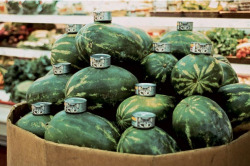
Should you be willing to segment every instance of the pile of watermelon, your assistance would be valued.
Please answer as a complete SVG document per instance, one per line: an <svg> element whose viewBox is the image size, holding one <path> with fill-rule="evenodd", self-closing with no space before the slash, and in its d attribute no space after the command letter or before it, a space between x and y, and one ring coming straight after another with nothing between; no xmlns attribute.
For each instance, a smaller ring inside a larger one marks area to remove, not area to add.
<svg viewBox="0 0 250 166"><path fill-rule="evenodd" d="M77 34L64 34L55 44L52 50L51 64L55 64L63 62L70 62L73 69L69 74L55 75L52 71L43 77L35 81L27 93L27 101L29 105L39 102L52 102L51 114L38 116L30 113L23 117L17 122L18 126L35 134L44 139L58 143L129 153L150 154L154 155L177 152L177 151L222 145L230 143L233 139L233 128L250 120L250 86L245 84L239 84L237 76L230 64L223 56L200 53L196 54L189 51L191 42L212 43L207 37L197 32L189 31L176 31L170 32L163 36L159 42L171 44L171 52L152 52L153 41L147 33L137 28L128 28L115 24L110 21L98 21L83 26ZM132 129L131 124L131 114L141 111L156 113L156 127L150 130L142 129ZM64 100L72 97L78 97L87 99L87 112L79 114L68 114L63 109ZM90 67L90 56L94 54L109 54L111 58L111 67L101 69ZM156 84L156 95L150 97L135 95L135 85L139 82L148 82ZM134 146L139 150L130 150Z"/></svg>

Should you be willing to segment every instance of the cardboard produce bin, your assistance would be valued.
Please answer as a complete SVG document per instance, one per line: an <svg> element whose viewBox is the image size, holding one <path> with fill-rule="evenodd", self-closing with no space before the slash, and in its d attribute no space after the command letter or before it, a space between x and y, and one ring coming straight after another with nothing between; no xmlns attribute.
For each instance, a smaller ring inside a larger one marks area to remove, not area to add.
<svg viewBox="0 0 250 166"><path fill-rule="evenodd" d="M40 138L35 135L20 128L13 124L21 117L28 112L28 105L25 103L21 103L14 106L9 115L7 122L7 162L8 166L83 166L197 166L250 166L250 131L246 132L246 129L249 129L249 126L245 126L244 134L229 144L220 146L198 149L163 155L151 156L153 155L143 155L125 154L114 152L68 145L54 143Z"/></svg>

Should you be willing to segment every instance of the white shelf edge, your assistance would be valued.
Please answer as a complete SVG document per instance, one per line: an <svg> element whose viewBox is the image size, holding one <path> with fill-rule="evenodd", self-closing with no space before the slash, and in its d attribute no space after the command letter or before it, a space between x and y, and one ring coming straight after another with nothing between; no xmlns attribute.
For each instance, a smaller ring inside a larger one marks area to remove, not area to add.
<svg viewBox="0 0 250 166"><path fill-rule="evenodd" d="M235 71L237 74L237 75L244 76L250 76L250 64L241 64L231 63L232 67Z"/></svg>
<svg viewBox="0 0 250 166"><path fill-rule="evenodd" d="M201 18L181 17L113 17L113 23L114 23L126 26L147 27L176 27L177 21L190 21L194 22L194 27L201 28L212 28L217 27L230 28L234 27L235 28L250 28L250 19L227 18ZM0 14L0 22L9 22L32 23L37 23L68 24L87 24L93 22L93 16L65 15L16 15Z"/></svg>
<svg viewBox="0 0 250 166"><path fill-rule="evenodd" d="M38 58L45 55L49 57L50 57L51 53L51 51L45 50L26 49L18 48L12 48L4 47L0 47L0 55L16 57L27 58Z"/></svg>

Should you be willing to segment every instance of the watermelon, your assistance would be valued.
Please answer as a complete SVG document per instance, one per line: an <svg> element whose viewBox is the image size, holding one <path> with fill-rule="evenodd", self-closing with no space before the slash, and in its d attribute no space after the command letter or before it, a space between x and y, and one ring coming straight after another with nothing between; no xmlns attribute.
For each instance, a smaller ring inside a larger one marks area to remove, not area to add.
<svg viewBox="0 0 250 166"><path fill-rule="evenodd" d="M232 141L232 127L228 118L225 112L217 103L210 99L204 96L194 95L195 96L190 96L184 99L178 104L174 110L173 115L173 127L177 137L177 142L179 146L180 146L182 150L187 149L193 149L214 146L226 144Z"/></svg>
<svg viewBox="0 0 250 166"><path fill-rule="evenodd" d="M49 124L45 133L45 139L51 141L58 143L65 144L75 145L83 147L87 147L106 150L115 151L117 146L118 141L120 136L118 129L112 124L107 120L101 117L88 112L77 114L69 114L64 111L60 111L60 112L56 114Z"/></svg>
<svg viewBox="0 0 250 166"><path fill-rule="evenodd" d="M231 65L228 59L224 56L218 54L214 54L213 57L220 61L227 63L229 65Z"/></svg>
<svg viewBox="0 0 250 166"><path fill-rule="evenodd" d="M250 85L238 83L234 83L236 84L232 84L226 85L222 87L218 90L217 97L217 101L227 114L234 128L238 124L250 119Z"/></svg>
<svg viewBox="0 0 250 166"><path fill-rule="evenodd" d="M221 66L223 70L223 77L221 86L227 85L229 84L238 83L239 81L236 73L232 67L227 63L220 61L219 62L219 63Z"/></svg>
<svg viewBox="0 0 250 166"><path fill-rule="evenodd" d="M167 95L156 94L156 95L152 97L148 97L136 95L133 96L128 98L121 103L117 109L116 118L118 126L123 130L124 130L130 126L131 126L131 118L134 113L142 111L147 112L151 112L155 114L156 114L157 118L156 117L158 126L164 127L164 129L169 127L165 125L169 123L167 122L171 122L172 114L173 111L175 106L175 101L174 97L166 96Z"/></svg>
<svg viewBox="0 0 250 166"><path fill-rule="evenodd" d="M122 68L115 66L111 65L110 67L103 69L97 69L92 67L88 67L81 70L74 74L69 80L65 88L65 94L66 98L75 97L79 97L87 99L88 103L88 110L93 113L101 116L106 118L110 120L115 120L116 109L121 102L125 99L131 96L135 93L134 86L138 81L134 75L126 70Z"/></svg>
<svg viewBox="0 0 250 166"><path fill-rule="evenodd" d="M23 129L33 133L34 134L42 138L44 137L44 134L47 127L47 125L51 120L54 117L51 115L33 115L30 111L29 113L25 115L26 116L20 118L16 123L17 126Z"/></svg>
<svg viewBox="0 0 250 166"><path fill-rule="evenodd" d="M63 109L63 105L65 96L65 87L67 82L73 74L69 74L57 75L51 74L45 76L38 79L31 85L26 94L26 99L27 103L31 105L32 104L38 102L50 102L53 104L51 109L53 114Z"/></svg>
<svg viewBox="0 0 250 166"><path fill-rule="evenodd" d="M207 95L211 93L217 92L220 86L222 79L223 74L222 69L222 68L216 59L211 56L208 56L203 54L195 55L191 54L186 56L177 62L172 71L171 77L171 81L174 88L177 94L183 97L190 96L196 94L203 95Z"/></svg>
<svg viewBox="0 0 250 166"><path fill-rule="evenodd" d="M119 141L117 148L117 152L126 153L140 154L149 155L158 155L162 154L178 152L180 150L179 149L174 139L170 136L164 131L158 127L156 127L149 129L138 129L131 126L123 133Z"/></svg>
<svg viewBox="0 0 250 166"><path fill-rule="evenodd" d="M151 53L142 60L142 63L141 63L144 70L145 76L145 81L148 82L156 83L157 87L157 93L170 95L174 95L173 86L172 88L171 81L171 73L174 66L177 62L178 61L172 54L164 53Z"/></svg>
<svg viewBox="0 0 250 166"><path fill-rule="evenodd" d="M76 34L64 34L54 43L51 52L51 62L52 66L54 64L65 62L71 63L72 67L77 70L79 70L85 67L89 66L80 56L76 47L75 40Z"/></svg>
<svg viewBox="0 0 250 166"><path fill-rule="evenodd" d="M166 42L170 44L171 44L171 52L177 59L181 59L182 58L190 53L190 44L193 42L207 43L212 44L212 43L209 38L202 34L202 33L190 31L172 31L167 33L161 37L160 42Z"/></svg>

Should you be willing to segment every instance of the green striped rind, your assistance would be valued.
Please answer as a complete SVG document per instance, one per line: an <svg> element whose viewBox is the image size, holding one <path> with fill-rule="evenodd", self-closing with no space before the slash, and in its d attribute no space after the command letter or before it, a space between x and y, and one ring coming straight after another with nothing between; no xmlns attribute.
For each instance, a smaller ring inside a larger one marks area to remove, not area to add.
<svg viewBox="0 0 250 166"><path fill-rule="evenodd" d="M236 84L232 84L221 87L218 91L217 95L216 95L218 102L223 109L224 109L233 125L234 126L250 118L250 85L237 83Z"/></svg>
<svg viewBox="0 0 250 166"><path fill-rule="evenodd" d="M165 34L160 40L160 42L167 42L171 44L171 51L174 56L178 59L180 59L190 53L190 44L193 42L209 43L212 44L212 43L209 38L208 38L204 35L198 32L188 31L173 31Z"/></svg>
<svg viewBox="0 0 250 166"><path fill-rule="evenodd" d="M228 59L224 56L218 54L214 54L213 57L220 61L224 62L230 65L231 67L231 65Z"/></svg>
<svg viewBox="0 0 250 166"><path fill-rule="evenodd" d="M45 131L47 127L47 123L50 122L53 117L52 115L46 115L36 116L34 115L30 112L16 122L16 125L21 128L30 132L31 132L36 135L43 138L44 136Z"/></svg>
<svg viewBox="0 0 250 166"><path fill-rule="evenodd" d="M81 57L85 59L88 63L92 54L103 53L111 55L112 59L112 64L120 66L125 66L130 65L134 62L138 62L144 57L143 52L143 47L141 39L139 38L131 31L129 29L119 25L110 23L101 23L95 22L97 23L88 24L83 27L78 33L76 37L76 45Z"/></svg>
<svg viewBox="0 0 250 166"><path fill-rule="evenodd" d="M58 63L67 62L71 63L72 67L73 67L78 70L88 66L86 62L80 56L76 47L75 40L76 34L64 34L55 42L52 48L51 55L51 63L52 65Z"/></svg>
<svg viewBox="0 0 250 166"><path fill-rule="evenodd" d="M103 118L88 112L83 113L79 114L69 114L64 111L57 113L49 124L45 133L45 139L51 141L58 143L75 145L83 147L87 147L99 149L115 151L117 146L118 140L120 136L118 129L107 120Z"/></svg>
<svg viewBox="0 0 250 166"><path fill-rule="evenodd" d="M174 97L172 97L164 95L156 94L156 96L152 97L148 97L136 95L128 98L122 102L119 106L117 110L116 117L117 123L123 130L131 126L131 120L132 114L138 112L142 111L149 112L156 114L158 122L162 122L171 121L172 115L173 110L175 106L174 99L175 101Z"/></svg>
<svg viewBox="0 0 250 166"><path fill-rule="evenodd" d="M219 62L219 63L221 66L223 70L223 77L222 81L221 86L225 86L225 85L237 83L239 82L238 77L236 73L232 67L230 67L232 66L224 62L220 61Z"/></svg>
<svg viewBox="0 0 250 166"><path fill-rule="evenodd" d="M216 59L211 56L203 55L204 54L197 55L193 55L191 54L186 56L177 62L172 71L171 77L171 81L177 94L181 96L190 96L196 94L203 95L216 92L219 89L222 77L222 68Z"/></svg>
<svg viewBox="0 0 250 166"><path fill-rule="evenodd" d="M232 128L229 120L226 114L222 108L218 104L212 100L206 97L195 95L196 96L191 96L184 99L177 105L173 113L173 127L176 133L177 139L180 146L184 149L193 149L213 146L220 145L228 143L232 140Z"/></svg>
<svg viewBox="0 0 250 166"><path fill-rule="evenodd" d="M141 63L144 69L145 75L145 80L148 82L156 83L157 84L156 89L157 87L157 93L167 94L169 95L173 95L171 81L171 73L174 66L177 62L178 61L172 54L160 53L151 53L142 60L142 63Z"/></svg>
<svg viewBox="0 0 250 166"><path fill-rule="evenodd" d="M179 151L179 149L174 139L161 129L157 127L145 130L141 129L137 129L131 126L131 127L126 130L122 135L118 144L117 148L117 152L126 153L138 154L153 155L157 155L169 153L173 153Z"/></svg>
<svg viewBox="0 0 250 166"><path fill-rule="evenodd" d="M137 37L141 39L143 47L143 55L145 56L149 55L152 50L153 40L149 35L150 34L147 34L144 30L134 27L130 27L132 28L128 28L132 31L137 35Z"/></svg>
<svg viewBox="0 0 250 166"><path fill-rule="evenodd" d="M76 73L71 77L66 86L65 91L66 98L73 97L82 97L87 99L88 103L88 109L94 113L109 119L109 115L115 119L115 113L118 106L123 100L133 95L134 93L134 86L138 82L136 78L133 74L122 68L112 65L108 68L104 69L96 69L92 67L88 67L81 70Z"/></svg>
<svg viewBox="0 0 250 166"><path fill-rule="evenodd" d="M65 96L65 87L67 82L70 78L72 75L73 74L57 75L50 74L52 75L47 75L38 79L31 85L26 94L26 102L27 100L28 104L32 104L38 102L50 102L56 107L51 107L53 108L52 110L54 113L62 109Z"/></svg>

